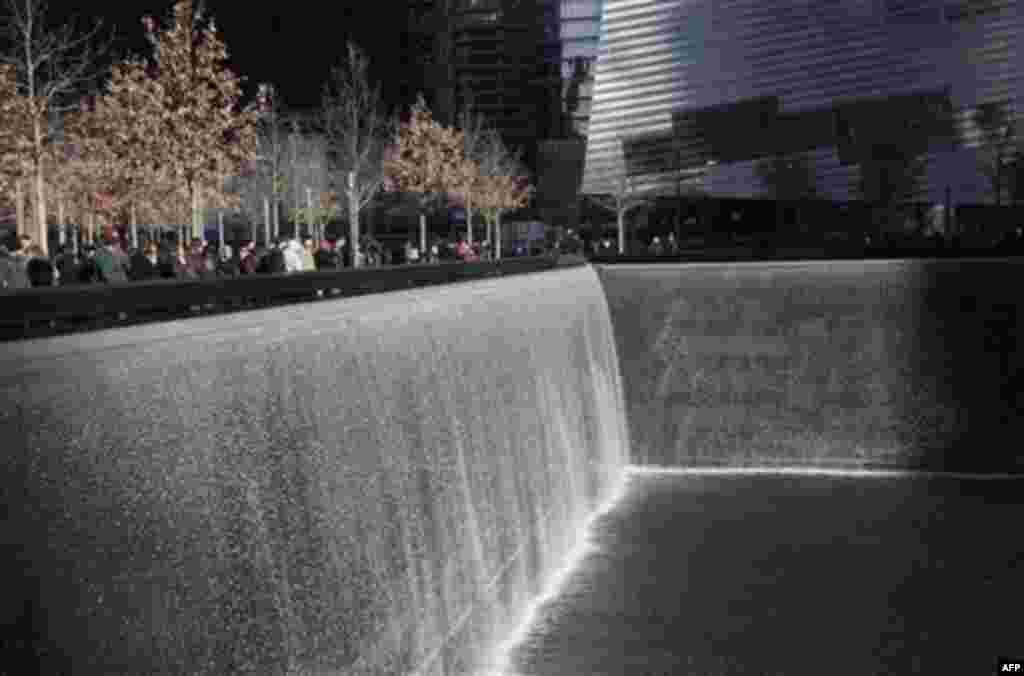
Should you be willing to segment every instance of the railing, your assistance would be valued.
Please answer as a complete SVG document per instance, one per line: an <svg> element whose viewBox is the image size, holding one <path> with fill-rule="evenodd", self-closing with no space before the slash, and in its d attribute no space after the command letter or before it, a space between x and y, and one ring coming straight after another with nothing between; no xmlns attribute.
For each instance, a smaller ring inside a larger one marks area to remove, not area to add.
<svg viewBox="0 0 1024 676"><path fill-rule="evenodd" d="M581 260L541 256L510 258L495 262L425 264L268 275L264 274L206 280L168 280L47 287L0 292L0 340L6 341L84 331L208 314L219 313L427 286L489 277L529 273L566 265L583 264Z"/></svg>

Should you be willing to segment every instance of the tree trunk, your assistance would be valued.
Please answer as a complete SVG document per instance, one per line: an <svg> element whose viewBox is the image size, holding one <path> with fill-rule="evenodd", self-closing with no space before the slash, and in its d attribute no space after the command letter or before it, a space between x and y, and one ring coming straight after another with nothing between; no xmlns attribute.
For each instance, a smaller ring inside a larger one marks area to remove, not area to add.
<svg viewBox="0 0 1024 676"><path fill-rule="evenodd" d="M618 232L618 241L619 255L625 255L625 209L619 209L617 214Z"/></svg>
<svg viewBox="0 0 1024 676"><path fill-rule="evenodd" d="M421 255L426 256L427 246L427 224L426 213L421 208L419 216L420 233L419 234Z"/></svg>
<svg viewBox="0 0 1024 676"><path fill-rule="evenodd" d="M280 213L281 203L279 199L275 197L273 201L273 221L272 236L275 240L280 237Z"/></svg>
<svg viewBox="0 0 1024 676"><path fill-rule="evenodd" d="M314 230L312 201L311 188L307 186L306 188L307 218L307 224L311 237Z"/></svg>
<svg viewBox="0 0 1024 676"><path fill-rule="evenodd" d="M136 207L133 202L130 207L131 226L131 230L130 234L131 238L131 247L134 249L138 249L138 229Z"/></svg>
<svg viewBox="0 0 1024 676"><path fill-rule="evenodd" d="M59 244L62 248L66 244L67 240L66 224L65 219L65 204L62 199L58 204L58 228Z"/></svg>
<svg viewBox="0 0 1024 676"><path fill-rule="evenodd" d="M37 159L34 163L35 199L35 218L38 243L43 249L44 254L48 255L48 229L46 203L45 178L43 164L41 159L43 148L43 132L40 120L36 117L33 124L34 138Z"/></svg>
<svg viewBox="0 0 1024 676"><path fill-rule="evenodd" d="M501 212L499 209L496 214L495 225L495 251L496 253L495 260L501 260L502 241L501 226Z"/></svg>
<svg viewBox="0 0 1024 676"><path fill-rule="evenodd" d="M24 184L20 178L15 181L16 232L18 236L25 234L30 230L27 227L25 209L25 203Z"/></svg>
<svg viewBox="0 0 1024 676"><path fill-rule="evenodd" d="M360 267L359 254L359 213L357 201L356 180L355 172L349 172L348 181L348 198L350 229L350 248L352 259L352 268Z"/></svg>
<svg viewBox="0 0 1024 676"><path fill-rule="evenodd" d="M264 195L264 209L265 231L265 244L269 247L271 240L271 227L270 204L270 200Z"/></svg>
<svg viewBox="0 0 1024 676"><path fill-rule="evenodd" d="M193 239L199 239L201 240L206 238L206 234L204 230L203 216L200 208L199 189L195 189L193 192Z"/></svg>

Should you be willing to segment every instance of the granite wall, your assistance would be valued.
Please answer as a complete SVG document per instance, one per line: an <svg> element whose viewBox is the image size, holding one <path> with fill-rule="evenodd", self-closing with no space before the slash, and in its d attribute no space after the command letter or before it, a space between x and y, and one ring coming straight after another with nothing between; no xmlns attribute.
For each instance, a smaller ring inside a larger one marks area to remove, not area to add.
<svg viewBox="0 0 1024 676"><path fill-rule="evenodd" d="M1024 259L978 260L629 265L605 266L599 271L611 308L623 373L632 445L632 463L647 465L870 465L945 469L998 470L1024 469L1020 440L1024 435L1024 298Z"/></svg>
<svg viewBox="0 0 1024 676"><path fill-rule="evenodd" d="M522 276L0 345L0 453L4 590L0 606L2 655L22 673L101 674L460 674L487 662L495 641L515 625L527 601L580 538L580 523L621 481L628 443L615 346L606 302L594 269L582 267Z"/></svg>

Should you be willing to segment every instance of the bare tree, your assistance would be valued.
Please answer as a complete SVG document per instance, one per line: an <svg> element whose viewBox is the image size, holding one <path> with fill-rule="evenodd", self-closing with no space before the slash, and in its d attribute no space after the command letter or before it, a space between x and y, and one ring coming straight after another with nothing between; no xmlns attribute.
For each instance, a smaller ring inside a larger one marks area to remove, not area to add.
<svg viewBox="0 0 1024 676"><path fill-rule="evenodd" d="M971 120L978 129L981 154L981 170L990 183L996 206L1001 205L1002 197L1006 183L1005 178L1012 178L1013 172L1007 169L1012 160L1017 142L1013 117L1005 102L983 102L972 112Z"/></svg>
<svg viewBox="0 0 1024 676"><path fill-rule="evenodd" d="M625 218L628 213L636 208L649 204L652 200L649 196L639 191L634 180L626 175L622 175L614 185L614 191L608 195L591 195L587 196L594 204L616 215L618 230L618 246L619 254L625 254Z"/></svg>
<svg viewBox="0 0 1024 676"><path fill-rule="evenodd" d="M308 219L312 202L319 204L322 195L330 191L330 171L327 138L317 127L316 119L303 119L293 115L291 121L291 127L285 140L285 162L282 167L281 180L285 205L290 216L297 236L302 221L312 226Z"/></svg>
<svg viewBox="0 0 1024 676"><path fill-rule="evenodd" d="M467 243L473 244L473 224L474 194L477 190L479 182L472 180L471 175L483 176L481 161L487 153L488 149L494 146L491 138L495 133L488 123L483 115L475 112L471 98L457 114L457 126L462 133L463 153L465 159L475 163L476 171L467 174L466 188L462 193L466 218Z"/></svg>
<svg viewBox="0 0 1024 676"><path fill-rule="evenodd" d="M254 209L250 198L247 210L253 216L264 212L262 201L269 201L273 222L265 224L268 232L277 237L279 233L279 218L281 201L288 188L284 169L285 169L287 146L285 136L285 117L281 111L274 86L266 83L259 86L258 101L260 113L257 130L257 148L258 158L254 176L259 196Z"/></svg>
<svg viewBox="0 0 1024 676"><path fill-rule="evenodd" d="M339 194L347 210L350 227L349 239L353 266L358 264L359 226L359 215L384 185L383 165L385 146L394 137L396 124L383 112L379 85L371 86L369 79L369 60L354 43L348 42L346 61L332 69L331 77L323 92L320 114L322 128L326 139L329 156L331 188Z"/></svg>
<svg viewBox="0 0 1024 676"><path fill-rule="evenodd" d="M0 56L0 62L14 67L17 84L17 94L26 98L30 147L27 159L32 187L32 199L35 216L35 239L47 251L47 227L45 157L54 131L51 122L57 116L72 109L76 97L91 88L98 74L97 65L100 58L109 48L109 42L96 43L96 39L102 26L99 22L85 33L78 33L70 23L53 30L47 23L45 0L6 0L0 26L0 33L10 48Z"/></svg>
<svg viewBox="0 0 1024 676"><path fill-rule="evenodd" d="M493 129L484 129L467 149L467 157L476 163L479 179L476 192L480 195L473 200L479 207L488 226L487 240L495 247L496 257L500 258L501 235L500 228L502 211L526 206L534 191L528 180L528 171L522 158L522 150L511 151L504 143L499 133Z"/></svg>
<svg viewBox="0 0 1024 676"><path fill-rule="evenodd" d="M470 179L461 193L465 202L467 239L469 243L473 243L473 208L480 209L479 195L483 192L494 192L494 185L484 179L502 176L525 176L527 172L523 163L521 150L511 151L505 144L500 134L481 113L475 112L471 98L458 114L458 128L462 135L463 155L466 160L473 164L475 170L466 176Z"/></svg>

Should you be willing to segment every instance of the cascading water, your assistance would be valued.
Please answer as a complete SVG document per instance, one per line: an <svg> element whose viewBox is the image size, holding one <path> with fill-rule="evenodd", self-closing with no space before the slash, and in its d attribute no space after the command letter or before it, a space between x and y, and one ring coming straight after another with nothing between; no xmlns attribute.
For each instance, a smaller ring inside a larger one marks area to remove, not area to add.
<svg viewBox="0 0 1024 676"><path fill-rule="evenodd" d="M5 542L23 542L11 575L3 612L37 640L4 639L46 673L87 670L91 673L458 674L484 671L496 645L520 625L529 605L577 546L588 517L619 490L629 451L619 367L607 303L594 270L582 266L533 275L5 345L0 354L0 438L5 439Z"/></svg>

